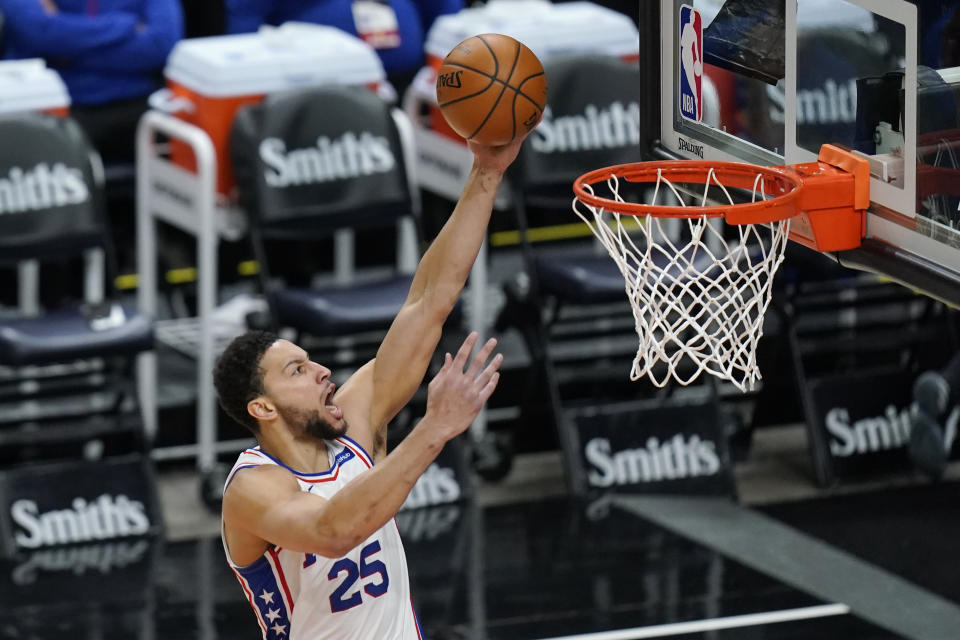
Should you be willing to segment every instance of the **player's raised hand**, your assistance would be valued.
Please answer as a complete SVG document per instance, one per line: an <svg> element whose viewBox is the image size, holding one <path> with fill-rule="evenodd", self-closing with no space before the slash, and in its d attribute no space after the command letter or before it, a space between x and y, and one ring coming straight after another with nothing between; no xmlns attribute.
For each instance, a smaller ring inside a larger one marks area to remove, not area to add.
<svg viewBox="0 0 960 640"><path fill-rule="evenodd" d="M468 146L475 156L475 166L503 174L516 158L527 134L515 137L512 142L501 146L487 146L468 140Z"/></svg>
<svg viewBox="0 0 960 640"><path fill-rule="evenodd" d="M502 354L497 354L491 359L491 355L498 342L493 338L488 340L467 365L471 353L478 339L478 333L472 332L463 343L455 356L445 354L444 365L429 384L427 406L424 422L440 430L447 441L468 428L496 387L500 377L499 368L503 360Z"/></svg>

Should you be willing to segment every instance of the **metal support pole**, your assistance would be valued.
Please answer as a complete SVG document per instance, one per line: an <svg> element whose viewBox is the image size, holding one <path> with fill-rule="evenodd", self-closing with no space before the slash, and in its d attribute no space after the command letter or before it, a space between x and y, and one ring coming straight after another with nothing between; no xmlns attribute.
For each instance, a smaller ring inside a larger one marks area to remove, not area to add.
<svg viewBox="0 0 960 640"><path fill-rule="evenodd" d="M206 132L175 117L152 109L141 118L137 138L137 174L138 270L139 274L138 299L141 312L156 318L157 305L156 242L155 219L161 219L197 237L199 342L197 357L197 464L200 471L212 470L216 460L216 402L211 373L214 360L214 339L212 327L212 313L216 305L218 232L215 203L216 191L216 158L213 144ZM195 173L190 173L159 155L154 136L158 133L187 144L193 153L197 167ZM152 437L156 430L156 361L154 353L142 357L138 365L142 377L141 386L152 385L154 404L150 408L151 417L147 418L148 432Z"/></svg>
<svg viewBox="0 0 960 640"><path fill-rule="evenodd" d="M468 324L469 328L479 334L477 345L483 345L489 331L487 313L488 266L487 262L488 244L485 238L471 270L469 285L469 294L470 298ZM471 437L474 442L479 442L485 437L487 429L487 410L485 405L478 414L470 428Z"/></svg>
<svg viewBox="0 0 960 640"><path fill-rule="evenodd" d="M140 312L146 316L155 319L157 315L156 235L155 222L149 207L149 164L152 160L153 132L149 126L148 113L139 122L136 137L136 253L138 280L137 299ZM157 359L155 351L139 353L137 360L137 385L146 440L152 445L156 437L158 417L157 394L158 383L157 374Z"/></svg>

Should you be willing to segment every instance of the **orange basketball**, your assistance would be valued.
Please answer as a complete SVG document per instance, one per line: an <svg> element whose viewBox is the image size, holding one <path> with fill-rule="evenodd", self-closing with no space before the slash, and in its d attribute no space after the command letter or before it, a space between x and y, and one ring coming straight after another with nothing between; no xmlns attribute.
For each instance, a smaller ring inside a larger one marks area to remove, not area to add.
<svg viewBox="0 0 960 640"><path fill-rule="evenodd" d="M468 38L459 44L447 55L437 73L437 97L439 107L449 125L465 139L488 145L502 145L511 142L515 137L525 135L539 123L546 105L547 83L543 68L537 57L523 44L511 37L500 34L481 34Z"/></svg>

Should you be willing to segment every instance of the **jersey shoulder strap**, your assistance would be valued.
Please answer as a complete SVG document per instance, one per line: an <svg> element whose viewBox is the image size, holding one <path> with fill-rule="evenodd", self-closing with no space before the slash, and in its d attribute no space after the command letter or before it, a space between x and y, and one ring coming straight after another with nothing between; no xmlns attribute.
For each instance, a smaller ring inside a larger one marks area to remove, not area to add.
<svg viewBox="0 0 960 640"><path fill-rule="evenodd" d="M245 450L239 454L238 458L227 477L224 484L224 491L240 469L264 465L278 465L277 461L260 451L259 447L253 447Z"/></svg>

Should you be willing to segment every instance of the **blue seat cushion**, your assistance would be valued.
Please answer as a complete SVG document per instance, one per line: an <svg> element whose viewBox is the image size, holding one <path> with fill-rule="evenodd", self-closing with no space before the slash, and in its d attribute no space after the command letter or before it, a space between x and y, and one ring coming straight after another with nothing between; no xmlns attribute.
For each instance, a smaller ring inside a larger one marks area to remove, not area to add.
<svg viewBox="0 0 960 640"><path fill-rule="evenodd" d="M615 261L607 255L574 254L570 256L539 256L535 258L542 292L574 304L593 304L619 301L625 299L625 281ZM715 277L718 273L718 268L713 257L707 251L688 248L679 254L672 254L666 247L653 252L651 257L656 269L648 275L656 278L657 286L683 285L689 281L706 275ZM760 260L760 248L756 247L749 250L751 264Z"/></svg>
<svg viewBox="0 0 960 640"><path fill-rule="evenodd" d="M0 320L0 364L18 366L53 363L85 358L135 354L152 348L154 341L153 322L133 308L122 305L124 318L120 322L108 323L97 330L91 325L91 321L79 307L61 309L36 317Z"/></svg>
<svg viewBox="0 0 960 640"><path fill-rule="evenodd" d="M271 302L280 324L316 335L326 335L388 328L405 301L413 279L413 275L398 275L388 279L343 286L333 286L319 290L299 288L282 289L271 294Z"/></svg>
<svg viewBox="0 0 960 640"><path fill-rule="evenodd" d="M620 301L626 299L624 280L615 262L608 255L582 255L565 258L539 256L535 258L541 292L575 304L588 304Z"/></svg>

